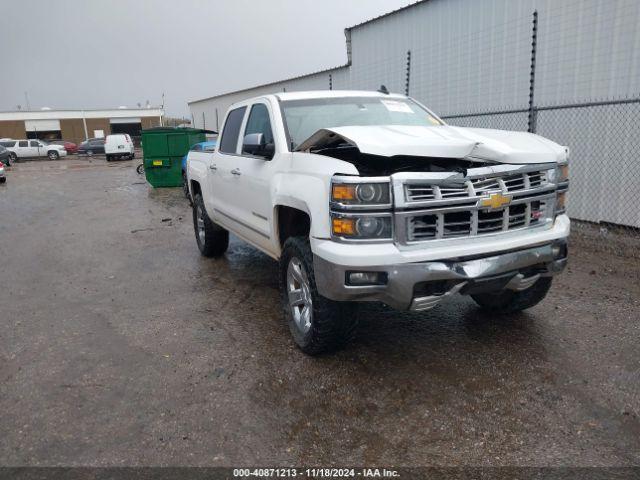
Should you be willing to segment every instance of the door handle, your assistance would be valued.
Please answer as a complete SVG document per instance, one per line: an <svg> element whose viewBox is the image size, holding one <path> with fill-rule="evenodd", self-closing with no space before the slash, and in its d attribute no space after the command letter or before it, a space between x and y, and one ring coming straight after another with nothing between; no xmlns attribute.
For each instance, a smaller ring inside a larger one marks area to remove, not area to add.
<svg viewBox="0 0 640 480"><path fill-rule="evenodd" d="M241 175L241 173L239 169L237 168L232 170L231 171L230 173L237 176Z"/></svg>
<svg viewBox="0 0 640 480"><path fill-rule="evenodd" d="M214 164L210 164L209 168L212 170L217 170L217 166Z"/></svg>

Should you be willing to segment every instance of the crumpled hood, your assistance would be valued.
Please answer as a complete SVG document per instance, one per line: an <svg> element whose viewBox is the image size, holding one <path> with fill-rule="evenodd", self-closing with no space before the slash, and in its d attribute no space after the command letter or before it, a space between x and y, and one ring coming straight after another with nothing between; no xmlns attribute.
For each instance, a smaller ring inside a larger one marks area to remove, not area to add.
<svg viewBox="0 0 640 480"><path fill-rule="evenodd" d="M450 158L465 158L515 164L558 162L566 159L568 149L537 135L528 133L488 129L455 127L451 126L408 126L384 125L382 126L347 126L323 129L319 130L300 145L296 150L301 151L329 148L345 141L357 147L361 153L390 157L399 155Z"/></svg>

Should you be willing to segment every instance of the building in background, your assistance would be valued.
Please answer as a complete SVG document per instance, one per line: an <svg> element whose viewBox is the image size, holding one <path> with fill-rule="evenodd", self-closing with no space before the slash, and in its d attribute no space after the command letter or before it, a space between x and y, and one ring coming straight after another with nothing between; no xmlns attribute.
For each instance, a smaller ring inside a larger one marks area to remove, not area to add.
<svg viewBox="0 0 640 480"><path fill-rule="evenodd" d="M140 137L141 129L149 128L162 125L163 110L158 108L150 108L128 109L120 108L111 110L51 110L0 112L0 138L22 139L27 138L46 140L65 140L76 143L81 143L85 138L100 137L113 133L127 133L136 138Z"/></svg>
<svg viewBox="0 0 640 480"><path fill-rule="evenodd" d="M452 125L532 131L572 148L571 189L568 212L573 218L595 222L640 227L640 210L635 207L640 174L640 80L640 2L633 0L600 1L594 0L425 0L346 29L347 64L339 67L189 102L194 127L218 130L228 106L245 98L284 91L338 89L377 90L383 83L391 92L406 93L427 105Z"/></svg>

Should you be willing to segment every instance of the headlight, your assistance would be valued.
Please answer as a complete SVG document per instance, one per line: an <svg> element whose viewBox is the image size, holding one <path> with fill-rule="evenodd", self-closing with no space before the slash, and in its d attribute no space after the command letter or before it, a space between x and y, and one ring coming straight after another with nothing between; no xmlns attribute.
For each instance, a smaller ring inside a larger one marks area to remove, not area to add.
<svg viewBox="0 0 640 480"><path fill-rule="evenodd" d="M554 183L558 183L567 182L569 178L569 167L568 163L563 163L558 165L555 169L549 171L549 180Z"/></svg>
<svg viewBox="0 0 640 480"><path fill-rule="evenodd" d="M563 182L568 181L569 177L569 168L568 163L564 163L566 164L562 164L557 167L557 174L558 182Z"/></svg>
<svg viewBox="0 0 640 480"><path fill-rule="evenodd" d="M564 163L557 166L552 175L551 181L555 182L558 187L556 199L555 215L565 214L566 210L566 200L569 178L569 168L568 163Z"/></svg>
<svg viewBox="0 0 640 480"><path fill-rule="evenodd" d="M385 216L371 215L351 215L347 216L339 214L332 214L332 232L333 236L346 239L361 240L388 240L392 238L392 217L389 215Z"/></svg>
<svg viewBox="0 0 640 480"><path fill-rule="evenodd" d="M332 183L332 201L338 203L346 205L386 205L390 204L390 192L388 183Z"/></svg>

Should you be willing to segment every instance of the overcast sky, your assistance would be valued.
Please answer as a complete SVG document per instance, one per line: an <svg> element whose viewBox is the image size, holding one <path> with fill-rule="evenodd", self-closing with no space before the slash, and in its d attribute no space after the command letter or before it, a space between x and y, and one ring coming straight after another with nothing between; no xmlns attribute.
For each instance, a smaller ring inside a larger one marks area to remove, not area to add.
<svg viewBox="0 0 640 480"><path fill-rule="evenodd" d="M32 108L113 108L123 105L134 108L137 103L159 105L164 91L166 112L170 115L188 115L187 101L244 88L340 65L346 62L344 28L414 2L407 0L122 0L109 1L87 0L1 0L0 43L5 57L0 76L0 110L16 110L19 104L26 110L25 90Z"/></svg>

